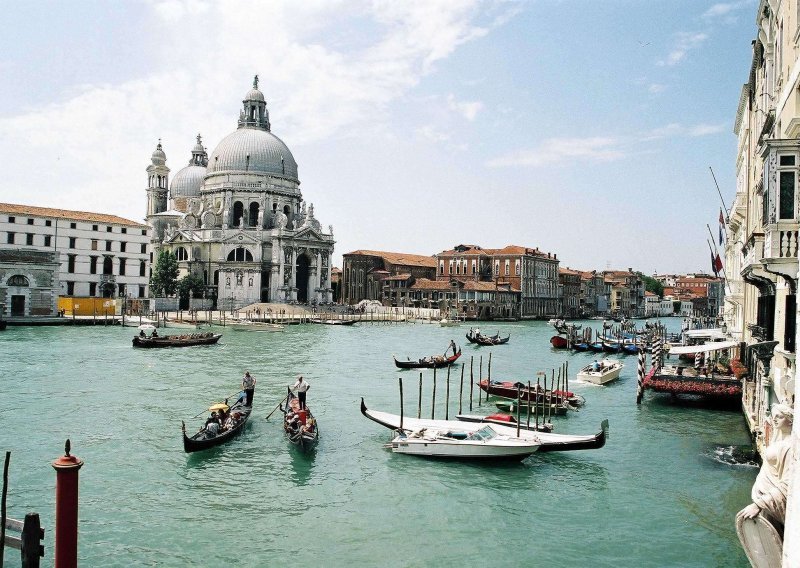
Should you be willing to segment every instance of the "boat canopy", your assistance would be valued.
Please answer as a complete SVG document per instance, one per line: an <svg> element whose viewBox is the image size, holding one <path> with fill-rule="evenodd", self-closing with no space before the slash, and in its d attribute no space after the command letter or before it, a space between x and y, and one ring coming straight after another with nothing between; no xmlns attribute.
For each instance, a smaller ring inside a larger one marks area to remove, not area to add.
<svg viewBox="0 0 800 568"><path fill-rule="evenodd" d="M699 329L687 330L683 332L683 335L688 338L693 339L709 338L712 339L721 339L726 338L721 328L709 328L707 329Z"/></svg>
<svg viewBox="0 0 800 568"><path fill-rule="evenodd" d="M738 346L738 342L730 341L722 341L718 342L707 343L703 345L679 346L671 347L669 351L670 355L690 354L710 352L720 350L733 348Z"/></svg>

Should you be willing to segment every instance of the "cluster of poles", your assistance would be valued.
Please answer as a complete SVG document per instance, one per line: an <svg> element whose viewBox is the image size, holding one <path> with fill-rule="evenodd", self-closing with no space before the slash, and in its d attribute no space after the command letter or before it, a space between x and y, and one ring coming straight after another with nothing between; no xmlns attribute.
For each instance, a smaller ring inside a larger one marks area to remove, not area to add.
<svg viewBox="0 0 800 568"><path fill-rule="evenodd" d="M662 326L661 331L657 328L654 333L650 335L645 339L645 343L650 345L653 373L659 372L663 365L664 357L664 335ZM636 400L637 404L641 404L644 392L644 381L646 374L646 358L645 349L640 349L638 356L637 381L637 395Z"/></svg>
<svg viewBox="0 0 800 568"><path fill-rule="evenodd" d="M554 409L564 404L568 397L568 362L564 362L558 369L551 369L549 391L547 374L544 370L537 372L536 388L534 392L532 381L528 380L525 398L527 410L527 427L530 428L531 416L535 419L534 426L539 430L539 417L541 416L543 425L550 421L554 413ZM445 383L445 420L449 420L450 402L451 367L448 365ZM516 385L517 395L516 404L517 436L521 425L520 414L523 398L522 393L524 385L518 381ZM474 357L470 357L469 382L469 411L473 411L474 391ZM430 420L435 420L437 384L437 368L433 370ZM458 415L463 411L465 364L461 363L458 405ZM423 373L419 372L417 418L422 419L423 380ZM398 376L400 396L400 429L403 430L404 412L403 378ZM492 355L490 352L487 367L487 391L483 402L488 402L489 397L488 386L491 382ZM480 355L478 381L482 381L483 371L483 356ZM481 389L478 388L478 406L482 405Z"/></svg>

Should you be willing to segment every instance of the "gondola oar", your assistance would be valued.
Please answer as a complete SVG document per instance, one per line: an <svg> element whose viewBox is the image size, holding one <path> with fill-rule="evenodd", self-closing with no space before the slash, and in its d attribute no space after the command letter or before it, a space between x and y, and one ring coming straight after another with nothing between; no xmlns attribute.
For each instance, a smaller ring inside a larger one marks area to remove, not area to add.
<svg viewBox="0 0 800 568"><path fill-rule="evenodd" d="M278 410L284 403L289 396L288 392L285 398L280 401L273 411L272 411L264 418L267 420L271 417L274 412Z"/></svg>

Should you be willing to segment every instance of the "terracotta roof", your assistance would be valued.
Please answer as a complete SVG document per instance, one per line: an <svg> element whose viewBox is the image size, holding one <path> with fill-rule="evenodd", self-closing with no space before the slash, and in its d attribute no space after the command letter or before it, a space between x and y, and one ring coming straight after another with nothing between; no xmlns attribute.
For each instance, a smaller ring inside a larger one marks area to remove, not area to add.
<svg viewBox="0 0 800 568"><path fill-rule="evenodd" d="M401 253L380 251L364 250L360 249L346 254L344 256L358 255L365 256L374 256L382 258L386 261L394 264L408 266L419 266L432 268L436 268L436 257Z"/></svg>
<svg viewBox="0 0 800 568"><path fill-rule="evenodd" d="M50 208L4 203L0 203L0 213L16 215L28 215L82 221L105 223L146 228L147 225L120 217L115 215Z"/></svg>
<svg viewBox="0 0 800 568"><path fill-rule="evenodd" d="M418 278L415 282L410 288L412 290L418 289L421 290L450 290L451 288L449 281L441 281L431 280L423 278Z"/></svg>
<svg viewBox="0 0 800 568"><path fill-rule="evenodd" d="M495 291L496 287L494 282L472 281L467 281L464 286L464 289L468 291Z"/></svg>
<svg viewBox="0 0 800 568"><path fill-rule="evenodd" d="M559 274L561 274L578 275L583 276L584 273L580 271L567 268L559 268Z"/></svg>
<svg viewBox="0 0 800 568"><path fill-rule="evenodd" d="M466 247L466 250L459 251L452 249L440 252L437 256L465 256L474 255L479 256L483 255L485 256L489 254L489 251L475 245L459 245L459 248Z"/></svg>

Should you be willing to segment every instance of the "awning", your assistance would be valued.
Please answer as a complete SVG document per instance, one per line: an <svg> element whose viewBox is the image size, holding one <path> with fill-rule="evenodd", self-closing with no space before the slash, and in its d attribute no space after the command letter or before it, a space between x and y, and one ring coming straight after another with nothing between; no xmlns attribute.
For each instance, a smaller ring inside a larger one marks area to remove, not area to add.
<svg viewBox="0 0 800 568"><path fill-rule="evenodd" d="M715 342L707 343L702 345L682 346L671 347L668 353L671 355L690 354L710 352L720 350L733 348L739 346L738 342L732 341L722 341L720 342Z"/></svg>
<svg viewBox="0 0 800 568"><path fill-rule="evenodd" d="M682 333L689 338L701 338L705 337L714 338L725 338L721 328L710 328L706 329L699 329L687 330Z"/></svg>

